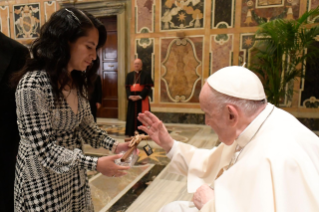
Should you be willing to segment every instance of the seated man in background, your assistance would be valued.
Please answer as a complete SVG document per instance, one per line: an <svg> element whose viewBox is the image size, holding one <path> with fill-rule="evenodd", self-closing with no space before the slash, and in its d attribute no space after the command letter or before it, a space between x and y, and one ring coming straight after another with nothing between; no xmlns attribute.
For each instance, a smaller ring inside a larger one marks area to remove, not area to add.
<svg viewBox="0 0 319 212"><path fill-rule="evenodd" d="M179 201L168 204L159 211L164 212L172 211L233 212L258 212L263 211L268 212L275 211L280 212L303 211L319 211L319 138L290 114L267 102L262 83L256 75L246 68L233 66L224 68L212 74L204 85L200 94L200 105L205 114L205 121L215 132L222 143L216 148L210 150L197 148L185 143L174 141L168 133L163 123L155 116L149 112L139 114L139 120L145 125L138 128L149 134L152 140L163 148L171 159L170 168L175 173L186 175L188 179L188 192L194 193L193 202Z"/></svg>

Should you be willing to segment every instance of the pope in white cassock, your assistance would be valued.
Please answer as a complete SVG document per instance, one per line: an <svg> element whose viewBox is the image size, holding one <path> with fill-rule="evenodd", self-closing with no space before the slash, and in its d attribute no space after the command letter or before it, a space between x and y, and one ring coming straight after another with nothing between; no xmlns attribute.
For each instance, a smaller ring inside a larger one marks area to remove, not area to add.
<svg viewBox="0 0 319 212"><path fill-rule="evenodd" d="M171 160L170 167L173 172L187 176L188 182L188 192L194 193L193 202L179 201L171 203L161 208L161 212L197 211L208 212L294 212L319 212L319 138L312 132L299 122L295 117L267 102L262 84L257 76L246 68L233 66L224 68L212 74L204 85L200 94L200 105L205 114L205 121L217 134L222 143L216 148L210 150L197 148L187 144L175 141L171 138L162 122L149 111L139 115L139 119L145 126L138 127L149 134L152 139L164 149Z"/></svg>

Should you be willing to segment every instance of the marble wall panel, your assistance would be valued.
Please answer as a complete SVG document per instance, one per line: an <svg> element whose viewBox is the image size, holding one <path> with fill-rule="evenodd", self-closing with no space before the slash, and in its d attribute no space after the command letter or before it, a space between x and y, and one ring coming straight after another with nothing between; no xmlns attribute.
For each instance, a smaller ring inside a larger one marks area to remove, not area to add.
<svg viewBox="0 0 319 212"><path fill-rule="evenodd" d="M315 60L310 61L306 61L306 69L304 73L305 77L301 80L301 85L299 99L300 99L299 104L301 107L312 108L319 108L319 59L319 55L318 58ZM314 48L319 48L319 41L317 41L314 46ZM308 48L308 53L309 53L314 50Z"/></svg>
<svg viewBox="0 0 319 212"><path fill-rule="evenodd" d="M312 9L314 9L318 7L319 5L319 0L308 0L308 11ZM310 21L315 23L319 23L319 16L314 16L316 17L312 17L310 20Z"/></svg>
<svg viewBox="0 0 319 212"><path fill-rule="evenodd" d="M251 56L250 52L253 48L255 44L255 40L254 35L253 33L243 33L245 34L241 34L240 41L240 49L239 60L238 64L241 65L245 63L246 63L246 67L249 67L250 63Z"/></svg>
<svg viewBox="0 0 319 212"><path fill-rule="evenodd" d="M297 19L299 16L300 4L300 0L242 0L241 23L241 27L248 27L257 26L268 21L275 19L281 18L290 20L293 19Z"/></svg>
<svg viewBox="0 0 319 212"><path fill-rule="evenodd" d="M11 37L10 28L10 19L9 6L0 6L0 31L4 34L9 37Z"/></svg>
<svg viewBox="0 0 319 212"><path fill-rule="evenodd" d="M161 0L161 16L160 20L161 30L172 30L185 29L204 28L204 10L205 0L190 0L186 1L182 0Z"/></svg>
<svg viewBox="0 0 319 212"><path fill-rule="evenodd" d="M154 38L143 38L139 39L136 39L136 58L140 58L142 60L143 64L143 65L142 69L147 72L151 75L153 80L154 80L154 68L155 58L154 51ZM153 90L152 89L150 96L152 102L153 99Z"/></svg>
<svg viewBox="0 0 319 212"><path fill-rule="evenodd" d="M160 44L161 48L161 85L161 102L188 103L199 103L198 96L201 88L202 64L203 37L188 37L190 38L178 39L161 39L161 43L163 43L163 45Z"/></svg>
<svg viewBox="0 0 319 212"><path fill-rule="evenodd" d="M56 1L47 1L45 2L44 3L44 8L45 18L45 22L48 21L52 14L56 11L57 11L57 5Z"/></svg>
<svg viewBox="0 0 319 212"><path fill-rule="evenodd" d="M211 35L211 48L210 52L211 56L210 73L208 74L211 74L224 67L232 65L233 61L232 62L233 48L233 42L234 35L232 34L217 34L219 35L214 34L216 35Z"/></svg>
<svg viewBox="0 0 319 212"><path fill-rule="evenodd" d="M221 1L217 0L212 0L212 28L232 28L234 25L234 16L235 12L234 10L235 6L234 4L235 0L225 0Z"/></svg>
<svg viewBox="0 0 319 212"><path fill-rule="evenodd" d="M155 1L153 0L137 0L139 1L135 1L136 6L135 7L136 17L135 15L136 21L136 25L135 30L136 28L136 33L144 33L153 32L154 30L154 11Z"/></svg>
<svg viewBox="0 0 319 212"><path fill-rule="evenodd" d="M13 6L14 16L14 35L15 39L26 39L35 38L39 37L39 32L41 23L40 18L40 4L38 3L33 3L31 4L23 4L15 5Z"/></svg>
<svg viewBox="0 0 319 212"><path fill-rule="evenodd" d="M313 9L314 9L319 6L319 0L308 0L308 10Z"/></svg>

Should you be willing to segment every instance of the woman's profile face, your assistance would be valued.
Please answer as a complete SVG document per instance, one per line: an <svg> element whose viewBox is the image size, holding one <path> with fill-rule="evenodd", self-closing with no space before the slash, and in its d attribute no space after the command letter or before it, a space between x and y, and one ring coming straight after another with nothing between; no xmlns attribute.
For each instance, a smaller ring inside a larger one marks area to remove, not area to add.
<svg viewBox="0 0 319 212"><path fill-rule="evenodd" d="M79 38L73 43L70 43L70 59L67 67L69 72L74 71L72 70L84 71L86 70L88 66L90 66L94 59L95 61L96 59L96 48L98 44L99 38L99 33L97 29L96 28L92 28L87 31L87 35Z"/></svg>

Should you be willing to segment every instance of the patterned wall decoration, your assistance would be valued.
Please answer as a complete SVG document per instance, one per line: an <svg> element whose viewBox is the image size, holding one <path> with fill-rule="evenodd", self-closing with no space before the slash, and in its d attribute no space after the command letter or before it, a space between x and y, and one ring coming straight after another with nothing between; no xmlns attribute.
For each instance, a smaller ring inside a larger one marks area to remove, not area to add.
<svg viewBox="0 0 319 212"><path fill-rule="evenodd" d="M48 2L44 2L44 8L45 18L45 22L48 21L51 16L57 9L56 5L56 1L46 1Z"/></svg>
<svg viewBox="0 0 319 212"><path fill-rule="evenodd" d="M154 63L155 59L154 50L154 38L143 38L139 39L136 39L136 58L140 58L142 60L143 64L142 70L147 72L152 76L153 82L154 80ZM150 96L151 98L151 103L153 100L153 89L152 92Z"/></svg>
<svg viewBox="0 0 319 212"><path fill-rule="evenodd" d="M161 30L169 30L186 29L203 28L204 24L204 8L205 0L162 0L161 3L161 16L160 20Z"/></svg>
<svg viewBox="0 0 319 212"><path fill-rule="evenodd" d="M154 12L155 4L154 0L139 0L134 2L136 3L135 9L136 17L136 25L135 30L136 28L136 33L145 33L154 32Z"/></svg>
<svg viewBox="0 0 319 212"><path fill-rule="evenodd" d="M235 10L234 12L235 4L234 6L235 0L222 0L224 1L217 0L213 0L212 3L212 27L213 29L218 28L232 28L234 25L234 18Z"/></svg>
<svg viewBox="0 0 319 212"><path fill-rule="evenodd" d="M198 97L201 87L202 65L203 43L203 37L190 37L181 39L177 38L177 39L172 38L162 39L160 44L161 48L161 87L160 92L161 98L161 102L188 103L198 103L199 101Z"/></svg>
<svg viewBox="0 0 319 212"><path fill-rule="evenodd" d="M306 61L306 69L304 72L305 77L301 79L301 85L299 99L300 99L299 104L299 106L303 107L312 108L319 108L319 103L318 105L319 99L319 55L317 59L318 60L313 60L311 64L309 61ZM317 42L315 43L314 48L319 48L319 38L316 38ZM310 49L307 49L308 53L312 51L314 51Z"/></svg>
<svg viewBox="0 0 319 212"><path fill-rule="evenodd" d="M13 6L14 16L14 22L15 28L14 32L16 40L17 39L26 39L35 38L39 37L39 30L41 22L40 21L40 5L39 3L36 3L32 4L25 4L15 5Z"/></svg>
<svg viewBox="0 0 319 212"><path fill-rule="evenodd" d="M284 6L284 0L257 0L256 3L256 8L272 7L280 7Z"/></svg>
<svg viewBox="0 0 319 212"><path fill-rule="evenodd" d="M209 75L210 75L215 72L224 67L232 65L233 61L232 62L233 48L233 38L234 38L233 34L219 34L217 35L211 35L211 47L210 52L211 56L210 71Z"/></svg>
<svg viewBox="0 0 319 212"><path fill-rule="evenodd" d="M303 107L310 108L319 108L319 98L318 100L315 96L311 96L310 98L305 100L303 103Z"/></svg>
<svg viewBox="0 0 319 212"><path fill-rule="evenodd" d="M241 27L248 27L257 26L268 21L275 19L281 18L289 20L293 19L297 19L299 16L300 0L242 0L242 4Z"/></svg>
<svg viewBox="0 0 319 212"><path fill-rule="evenodd" d="M247 68L250 64L250 50L253 49L254 44L255 46L255 41L254 34L252 33L244 33L246 34L241 34L240 43L239 61L238 63L239 65L243 65L245 62Z"/></svg>
<svg viewBox="0 0 319 212"><path fill-rule="evenodd" d="M0 31L4 34L9 37L11 37L10 29L9 25L10 27L10 18L9 13L10 15L9 10L9 6L0 6Z"/></svg>
<svg viewBox="0 0 319 212"><path fill-rule="evenodd" d="M308 0L308 11L312 9L314 9L319 6L319 0ZM314 17L309 21L316 23L319 23L319 16L316 16Z"/></svg>

